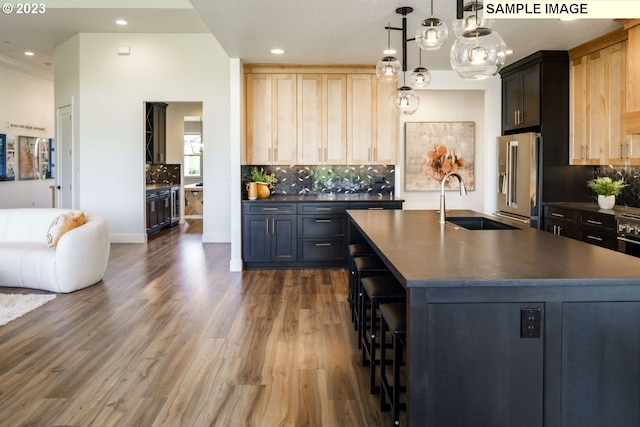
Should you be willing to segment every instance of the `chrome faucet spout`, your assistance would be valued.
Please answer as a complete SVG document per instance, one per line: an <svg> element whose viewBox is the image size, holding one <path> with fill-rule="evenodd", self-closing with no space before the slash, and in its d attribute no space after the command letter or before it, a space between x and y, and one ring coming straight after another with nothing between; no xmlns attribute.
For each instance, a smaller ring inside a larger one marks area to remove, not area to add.
<svg viewBox="0 0 640 427"><path fill-rule="evenodd" d="M449 177L453 176L457 178L459 182L460 195L466 195L467 193L462 177L456 173L452 172L445 174L441 182L440 199L439 224L446 224L445 204L446 206L445 199L445 184Z"/></svg>

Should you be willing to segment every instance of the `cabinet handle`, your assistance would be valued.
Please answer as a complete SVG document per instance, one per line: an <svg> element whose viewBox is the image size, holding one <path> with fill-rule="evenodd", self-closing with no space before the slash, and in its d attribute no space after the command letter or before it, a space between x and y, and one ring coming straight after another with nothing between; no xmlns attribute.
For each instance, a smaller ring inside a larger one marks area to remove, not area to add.
<svg viewBox="0 0 640 427"><path fill-rule="evenodd" d="M331 243L316 243L315 246L331 246Z"/></svg>
<svg viewBox="0 0 640 427"><path fill-rule="evenodd" d="M324 149L324 161L327 162L328 160L328 149L326 146Z"/></svg>
<svg viewBox="0 0 640 427"><path fill-rule="evenodd" d="M263 211L278 211L279 208L275 208L271 207L272 208L265 207L264 206Z"/></svg>
<svg viewBox="0 0 640 427"><path fill-rule="evenodd" d="M517 125L518 123L518 110L514 110L514 125Z"/></svg>
<svg viewBox="0 0 640 427"><path fill-rule="evenodd" d="M557 228L557 234L558 236L562 236L563 229L562 227L558 225Z"/></svg>
<svg viewBox="0 0 640 427"><path fill-rule="evenodd" d="M317 211L329 211L333 208L325 207L318 207L314 209Z"/></svg>
<svg viewBox="0 0 640 427"><path fill-rule="evenodd" d="M155 212L156 211L155 202L156 201L152 201L151 204L151 212Z"/></svg>
<svg viewBox="0 0 640 427"><path fill-rule="evenodd" d="M318 157L319 161L323 161L323 159L322 148L318 148Z"/></svg>
<svg viewBox="0 0 640 427"><path fill-rule="evenodd" d="M551 215L556 217L563 218L566 216L563 214L552 212Z"/></svg>
<svg viewBox="0 0 640 427"><path fill-rule="evenodd" d="M273 219L272 220L272 234L276 234L275 218Z"/></svg>
<svg viewBox="0 0 640 427"><path fill-rule="evenodd" d="M277 147L273 149L274 154L273 159L273 160L275 163L278 159L278 151Z"/></svg>
<svg viewBox="0 0 640 427"><path fill-rule="evenodd" d="M384 208L382 207L370 207L366 209L370 210L384 210Z"/></svg>
<svg viewBox="0 0 640 427"><path fill-rule="evenodd" d="M373 156L372 161L377 161L378 156L377 151L377 147L374 147L373 150Z"/></svg>
<svg viewBox="0 0 640 427"><path fill-rule="evenodd" d="M268 161L271 162L272 160L272 150L270 147L268 150Z"/></svg>
<svg viewBox="0 0 640 427"><path fill-rule="evenodd" d="M621 159L625 159L626 152L625 145L622 141L620 144L620 154L619 158Z"/></svg>
<svg viewBox="0 0 640 427"><path fill-rule="evenodd" d="M604 225L603 224L602 222L589 219L586 222L590 224L600 225Z"/></svg>
<svg viewBox="0 0 640 427"><path fill-rule="evenodd" d="M318 223L330 223L333 221L329 219L316 219L315 222Z"/></svg>
<svg viewBox="0 0 640 427"><path fill-rule="evenodd" d="M169 207L169 199L167 198L165 199L164 200L165 204L164 202L165 207Z"/></svg>
<svg viewBox="0 0 640 427"><path fill-rule="evenodd" d="M371 161L371 153L372 149L370 148L368 148L368 157L367 155L368 159L367 159L370 163Z"/></svg>
<svg viewBox="0 0 640 427"><path fill-rule="evenodd" d="M523 111L519 110L519 124L522 124L524 121L524 115Z"/></svg>
<svg viewBox="0 0 640 427"><path fill-rule="evenodd" d="M597 236L587 235L587 238L590 239L598 241L602 241L603 239L604 238L595 237Z"/></svg>
<svg viewBox="0 0 640 427"><path fill-rule="evenodd" d="M266 234L269 234L269 220L268 218L264 221L266 221Z"/></svg>

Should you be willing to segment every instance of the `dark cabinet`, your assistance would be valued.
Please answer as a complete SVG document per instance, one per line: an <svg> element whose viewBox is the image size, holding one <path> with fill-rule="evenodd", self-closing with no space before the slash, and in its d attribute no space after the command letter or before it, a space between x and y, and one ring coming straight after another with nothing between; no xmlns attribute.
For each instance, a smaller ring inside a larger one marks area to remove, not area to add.
<svg viewBox="0 0 640 427"><path fill-rule="evenodd" d="M294 204L275 204L269 203L260 205L256 204L245 205L243 217L243 258L246 263L285 263L297 261L297 237L295 208Z"/></svg>
<svg viewBox="0 0 640 427"><path fill-rule="evenodd" d="M577 239L579 238L578 228L575 221L573 210L555 207L545 206L544 209L544 227L545 231L561 236Z"/></svg>
<svg viewBox="0 0 640 427"><path fill-rule="evenodd" d="M555 234L571 238L613 250L617 250L618 245L617 240L616 220L615 215L597 212L597 208L591 208L586 207L582 208L566 206L558 206L558 204L544 205L545 221L544 230Z"/></svg>
<svg viewBox="0 0 640 427"><path fill-rule="evenodd" d="M168 104L159 102L147 102L145 105L145 141L146 163L162 164L166 162L166 109Z"/></svg>
<svg viewBox="0 0 640 427"><path fill-rule="evenodd" d="M171 192L169 188L165 189L153 190L147 190L146 195L146 227L147 235L152 235L171 225Z"/></svg>
<svg viewBox="0 0 640 427"><path fill-rule="evenodd" d="M427 369L429 373L427 408L428 418L423 425L455 427L482 426L523 426L538 427L543 425L543 387L545 330L541 326L533 338L521 333L525 314L535 311L537 318L537 325L545 325L544 305L540 303L507 303L441 303L428 305L428 325L425 336L428 356Z"/></svg>
<svg viewBox="0 0 640 427"><path fill-rule="evenodd" d="M298 208L298 244L299 261L316 263L317 266L325 263L329 265L342 264L346 261L347 254L346 235L347 226L345 212L348 207L348 203L320 202L316 203L299 203Z"/></svg>
<svg viewBox="0 0 640 427"><path fill-rule="evenodd" d="M522 70L503 76L503 109L502 113L503 131L532 127L540 125L540 65L536 64Z"/></svg>

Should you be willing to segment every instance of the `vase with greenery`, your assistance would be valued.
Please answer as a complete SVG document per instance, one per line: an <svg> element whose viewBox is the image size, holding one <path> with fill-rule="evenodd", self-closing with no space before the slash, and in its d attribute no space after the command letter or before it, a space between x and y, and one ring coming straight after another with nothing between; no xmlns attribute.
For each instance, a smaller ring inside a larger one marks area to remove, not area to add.
<svg viewBox="0 0 640 427"><path fill-rule="evenodd" d="M592 189L598 196L598 203L601 209L611 209L615 204L615 196L619 195L622 189L628 185L624 183L624 179L614 180L609 177L599 177L587 182L588 187Z"/></svg>
<svg viewBox="0 0 640 427"><path fill-rule="evenodd" d="M254 166L251 172L251 179L258 184L257 194L257 198L262 199L270 197L270 189L273 189L277 181L275 173L268 174L263 168L258 169L258 168Z"/></svg>

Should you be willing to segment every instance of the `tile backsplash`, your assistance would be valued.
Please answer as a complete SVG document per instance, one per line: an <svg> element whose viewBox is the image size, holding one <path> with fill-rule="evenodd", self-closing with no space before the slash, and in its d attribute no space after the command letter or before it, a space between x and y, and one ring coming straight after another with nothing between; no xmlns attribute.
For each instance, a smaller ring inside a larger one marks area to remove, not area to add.
<svg viewBox="0 0 640 427"><path fill-rule="evenodd" d="M277 180L275 187L272 191L272 195L304 195L327 194L343 194L366 193L374 195L394 195L394 179L395 165L332 166L326 165L301 165L279 166L251 165L243 165L241 168L243 197L246 197L246 183L251 181L251 171L253 167L263 168L267 173L275 173Z"/></svg>
<svg viewBox="0 0 640 427"><path fill-rule="evenodd" d="M635 207L640 207L640 166L600 166L594 170L594 177L608 176L615 180L622 178L629 185L622 189L621 193L616 198L616 205ZM598 199L594 193L593 198L594 202Z"/></svg>
<svg viewBox="0 0 640 427"><path fill-rule="evenodd" d="M181 170L181 164L146 164L146 184L160 184L175 185L180 184Z"/></svg>

